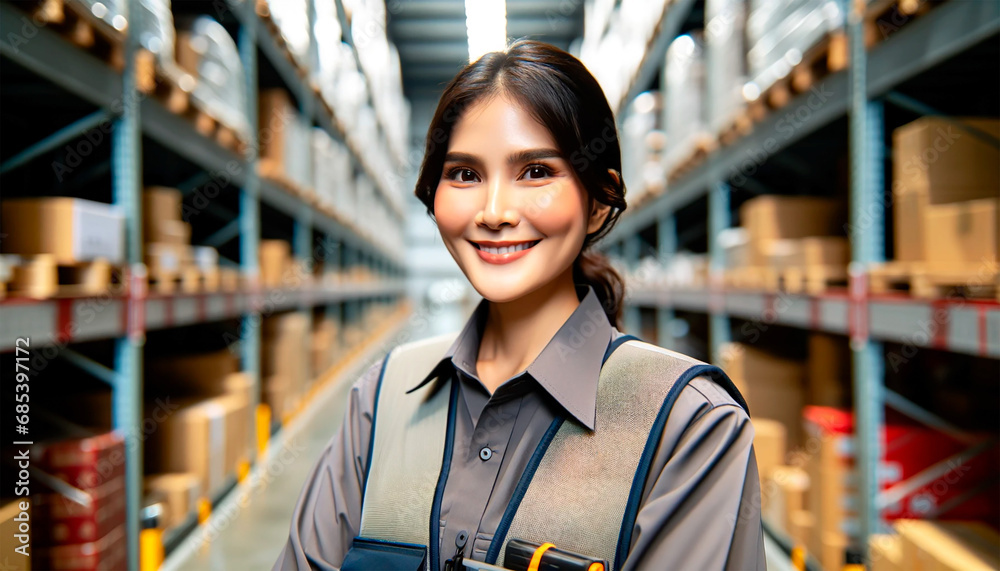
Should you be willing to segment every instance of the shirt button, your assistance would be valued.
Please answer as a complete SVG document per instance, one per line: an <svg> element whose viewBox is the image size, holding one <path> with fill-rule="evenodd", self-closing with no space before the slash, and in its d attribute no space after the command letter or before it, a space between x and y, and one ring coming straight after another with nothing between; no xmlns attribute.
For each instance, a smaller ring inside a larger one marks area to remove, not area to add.
<svg viewBox="0 0 1000 571"><path fill-rule="evenodd" d="M492 450L488 447L485 447L480 450L480 456L481 460L486 461L490 460L493 454Z"/></svg>

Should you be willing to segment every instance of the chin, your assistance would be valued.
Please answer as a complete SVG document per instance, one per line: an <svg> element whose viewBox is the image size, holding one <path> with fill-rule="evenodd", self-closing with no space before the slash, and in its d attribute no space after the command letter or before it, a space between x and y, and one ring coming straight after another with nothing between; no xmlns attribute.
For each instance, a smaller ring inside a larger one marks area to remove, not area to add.
<svg viewBox="0 0 1000 571"><path fill-rule="evenodd" d="M480 275L472 276L466 275L475 290L484 298L490 302L503 303L516 300L536 289L536 284L529 284L518 275L510 275L511 280L497 279L491 279L487 276Z"/></svg>

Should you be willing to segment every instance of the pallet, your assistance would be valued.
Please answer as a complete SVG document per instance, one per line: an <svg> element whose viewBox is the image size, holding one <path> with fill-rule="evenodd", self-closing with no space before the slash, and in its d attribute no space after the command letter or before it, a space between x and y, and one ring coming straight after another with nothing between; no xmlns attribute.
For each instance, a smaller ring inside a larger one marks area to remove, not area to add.
<svg viewBox="0 0 1000 571"><path fill-rule="evenodd" d="M870 269L868 275L871 294L883 294L907 292L913 297L927 299L958 296L964 298L1000 300L1000 272L995 264L991 266L974 265L958 268L947 268L931 267L919 262L890 262L883 265Z"/></svg>
<svg viewBox="0 0 1000 571"><path fill-rule="evenodd" d="M163 295L179 293L189 294L200 293L214 293L223 289L223 280L221 271L218 267L207 270L203 270L195 266L186 266L177 270L168 270L157 268L150 268L148 277L149 291Z"/></svg>
<svg viewBox="0 0 1000 571"><path fill-rule="evenodd" d="M723 285L727 288L741 290L770 291L777 292L780 284L780 275L777 270L764 266L749 266L737 268L726 269L723 274Z"/></svg>
<svg viewBox="0 0 1000 571"><path fill-rule="evenodd" d="M668 182L675 181L694 169L704 161L717 147L717 140L707 134L698 136L688 152L688 155L674 166L668 176Z"/></svg>
<svg viewBox="0 0 1000 571"><path fill-rule="evenodd" d="M320 204L316 193L313 189L303 186L289 178L286 174L282 166L273 160L266 158L260 158L258 170L261 177L270 180L291 194L305 201L312 206L316 208L320 208Z"/></svg>
<svg viewBox="0 0 1000 571"><path fill-rule="evenodd" d="M52 254L41 254L22 259L18 264L11 267L10 277L5 286L7 295L42 299L56 297L76 297L123 293L125 281L121 269L114 266L104 259L84 262L69 263L59 262Z"/></svg>
<svg viewBox="0 0 1000 571"><path fill-rule="evenodd" d="M117 71L122 72L125 66L125 28L117 29L92 13L82 2L70 0L36 0L27 4L27 9L33 22L39 23L57 32L73 44L104 61Z"/></svg>
<svg viewBox="0 0 1000 571"><path fill-rule="evenodd" d="M864 30L864 37L866 48L870 49L875 45L883 41L906 25L928 12L944 0L876 0L866 6L863 22Z"/></svg>
<svg viewBox="0 0 1000 571"><path fill-rule="evenodd" d="M848 284L848 271L846 266L831 266L811 266L791 268L787 268L780 271L781 289L789 294L801 294L818 295L837 288L846 288Z"/></svg>
<svg viewBox="0 0 1000 571"><path fill-rule="evenodd" d="M239 155L245 154L246 143L242 141L234 130L216 119L209 111L201 107L191 96L197 83L197 78L175 66L161 66L153 53L140 49L136 56L137 89L146 96L155 98L171 112L184 117L192 123L197 131L205 137L214 139L219 145Z"/></svg>
<svg viewBox="0 0 1000 571"><path fill-rule="evenodd" d="M718 133L718 145L721 147L731 145L736 141L752 132L754 121L749 108L744 108L730 120L726 126Z"/></svg>
<svg viewBox="0 0 1000 571"><path fill-rule="evenodd" d="M789 104L796 95L807 92L818 82L831 74L847 68L848 46L846 34L840 30L828 34L804 53L800 62L794 66L788 75L776 81L770 86L755 100L748 105L748 112L753 122L760 122L772 111L780 110Z"/></svg>

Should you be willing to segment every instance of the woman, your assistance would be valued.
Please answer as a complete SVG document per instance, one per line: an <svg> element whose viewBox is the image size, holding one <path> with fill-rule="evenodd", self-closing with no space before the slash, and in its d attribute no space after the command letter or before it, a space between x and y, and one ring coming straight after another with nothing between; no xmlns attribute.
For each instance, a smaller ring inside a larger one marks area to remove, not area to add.
<svg viewBox="0 0 1000 571"><path fill-rule="evenodd" d="M446 88L431 123L416 189L456 262L483 299L460 333L402 345L371 367L353 387L344 425L325 450L295 507L290 537L274 569L458 568L462 558L504 566L515 538L604 560L611 569L764 569L764 557L753 433L743 399L720 370L620 333L624 282L590 246L609 231L626 205L619 144L612 112L596 80L576 58L550 45L519 39L502 52L488 53L461 71Z"/></svg>

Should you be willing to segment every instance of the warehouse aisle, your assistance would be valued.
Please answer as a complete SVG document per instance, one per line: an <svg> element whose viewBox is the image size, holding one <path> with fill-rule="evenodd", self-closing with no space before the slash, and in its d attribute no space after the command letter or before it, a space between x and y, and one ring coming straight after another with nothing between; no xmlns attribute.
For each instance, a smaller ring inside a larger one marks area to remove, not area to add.
<svg viewBox="0 0 1000 571"><path fill-rule="evenodd" d="M175 557L167 560L165 568L212 571L256 569L270 569L287 539L293 508L303 485L323 449L336 432L343 418L347 394L353 382L363 370L363 365L371 361L371 357L364 359L344 373L331 389L317 396L316 405L303 413L293 435L284 442L280 437L271 444L278 447L268 463L260 472L262 485L249 491L246 507L239 507L239 491L231 494L218 511L228 515L216 525L209 526L217 531L214 535L210 530L205 540L194 539L179 547L177 551L194 551L185 561Z"/></svg>
<svg viewBox="0 0 1000 571"><path fill-rule="evenodd" d="M389 346L378 342L327 391L318 395L315 407L303 412L288 441L280 442L280 438L271 444L278 447L259 477L265 484L248 492L249 501L240 508L240 490L230 494L217 511L224 516L217 525L210 524L205 538L191 538L166 560L163 570L221 571L271 568L287 538L293 509L302 487L322 451L336 432L343 418L349 388L368 365ZM434 319L422 322L419 328L411 325L415 320L409 320L383 339L417 339L450 331L457 331L465 321L464 309L457 305L434 311ZM426 311L416 310L415 314L427 315ZM264 476L265 471L274 476Z"/></svg>

